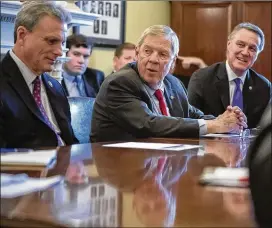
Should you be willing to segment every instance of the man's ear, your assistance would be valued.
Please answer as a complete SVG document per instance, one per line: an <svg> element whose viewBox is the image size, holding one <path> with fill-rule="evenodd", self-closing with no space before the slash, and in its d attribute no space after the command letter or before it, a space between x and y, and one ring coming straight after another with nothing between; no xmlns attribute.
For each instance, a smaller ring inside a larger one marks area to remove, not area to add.
<svg viewBox="0 0 272 228"><path fill-rule="evenodd" d="M227 49L231 43L231 40L228 40L227 43Z"/></svg>
<svg viewBox="0 0 272 228"><path fill-rule="evenodd" d="M113 66L114 70L116 70L117 62L119 58L116 56L114 56L113 61Z"/></svg>
<svg viewBox="0 0 272 228"><path fill-rule="evenodd" d="M29 33L27 29L23 26L20 26L18 27L16 33L17 31L17 39L16 43L19 43L21 47L22 46L23 46L25 39L28 33Z"/></svg>
<svg viewBox="0 0 272 228"><path fill-rule="evenodd" d="M140 49L138 45L135 49L135 60L138 61L139 49Z"/></svg>
<svg viewBox="0 0 272 228"><path fill-rule="evenodd" d="M170 72L172 73L174 71L176 64L176 60L177 58L176 55L172 61L171 68Z"/></svg>

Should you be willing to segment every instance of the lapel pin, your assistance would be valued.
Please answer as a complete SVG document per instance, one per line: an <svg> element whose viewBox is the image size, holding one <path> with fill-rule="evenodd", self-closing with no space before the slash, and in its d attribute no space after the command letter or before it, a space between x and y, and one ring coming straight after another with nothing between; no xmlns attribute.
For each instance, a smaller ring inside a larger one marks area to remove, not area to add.
<svg viewBox="0 0 272 228"><path fill-rule="evenodd" d="M252 86L249 86L249 90L252 90Z"/></svg>
<svg viewBox="0 0 272 228"><path fill-rule="evenodd" d="M51 81L48 81L49 86L53 88L53 85Z"/></svg>
<svg viewBox="0 0 272 228"><path fill-rule="evenodd" d="M174 96L170 96L171 99L174 99Z"/></svg>

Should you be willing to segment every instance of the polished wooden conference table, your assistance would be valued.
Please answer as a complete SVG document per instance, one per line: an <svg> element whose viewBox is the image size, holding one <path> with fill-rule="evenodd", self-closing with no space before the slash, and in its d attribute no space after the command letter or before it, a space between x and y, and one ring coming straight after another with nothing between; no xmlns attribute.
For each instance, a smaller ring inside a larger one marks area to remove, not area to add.
<svg viewBox="0 0 272 228"><path fill-rule="evenodd" d="M202 150L194 149L180 152L176 151L141 149L113 148L103 147L104 143L82 144L58 148L57 162L53 167L43 169L40 175L45 176L64 175L64 180L60 184L41 192L32 193L24 196L11 199L1 199L1 227L82 227L148 227L152 226L177 227L256 227L249 189L205 186L200 185L198 181L204 167L211 166L223 166L240 167L245 166L246 155L251 140L238 138L196 139L165 139L153 138L137 141L146 142L176 143L202 145ZM163 157L167 158L162 170L158 172L158 160ZM33 173L33 167L25 167L24 172Z"/></svg>

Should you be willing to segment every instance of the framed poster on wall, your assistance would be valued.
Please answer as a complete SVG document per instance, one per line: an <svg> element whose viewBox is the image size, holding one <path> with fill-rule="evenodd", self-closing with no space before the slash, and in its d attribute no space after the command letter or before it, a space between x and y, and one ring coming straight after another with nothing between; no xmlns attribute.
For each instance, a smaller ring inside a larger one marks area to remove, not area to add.
<svg viewBox="0 0 272 228"><path fill-rule="evenodd" d="M74 30L75 33L79 33L87 36L91 38L94 43L94 46L99 47L116 47L124 42L125 26L125 9L126 5L125 1L103 1L99 0L99 1L91 0L93 1L77 1L76 4L79 8L85 12L96 14L98 14L101 16L96 20L94 21L93 26L84 26L76 27Z"/></svg>

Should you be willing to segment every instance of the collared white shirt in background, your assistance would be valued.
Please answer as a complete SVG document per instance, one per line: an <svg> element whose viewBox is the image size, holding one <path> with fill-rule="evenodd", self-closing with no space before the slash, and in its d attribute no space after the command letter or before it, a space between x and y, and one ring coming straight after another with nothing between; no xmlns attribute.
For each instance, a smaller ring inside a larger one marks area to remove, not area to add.
<svg viewBox="0 0 272 228"><path fill-rule="evenodd" d="M37 76L19 59L11 49L9 53L17 65L24 78L31 93L32 95L33 89L33 82ZM38 76L40 78L41 84L41 100L46 113L55 130L56 133L60 135L60 130L54 114L49 101L48 98L41 76ZM65 145L64 141L61 139L63 145Z"/></svg>
<svg viewBox="0 0 272 228"><path fill-rule="evenodd" d="M155 107L155 112L158 114L162 115L159 104L159 100L157 99L155 95L155 91L158 89L160 89L161 90L163 94L163 98L166 105L167 111L168 116L171 116L169 110L164 94L164 91L165 87L164 83L161 83L158 87L157 89L154 89L150 87L146 84L144 84L145 87L150 96L152 102L154 107ZM203 119L198 119L198 123L200 128L199 131L199 135L203 135L207 134L207 125L205 120Z"/></svg>
<svg viewBox="0 0 272 228"><path fill-rule="evenodd" d="M246 77L247 71L241 76L239 77L236 75L230 67L228 63L228 61L226 61L226 68L228 77L229 85L229 89L230 105L231 105L233 100L234 92L236 87L236 83L233 81L237 78L240 78L242 81L241 85L240 83L241 91L243 91L243 87Z"/></svg>

